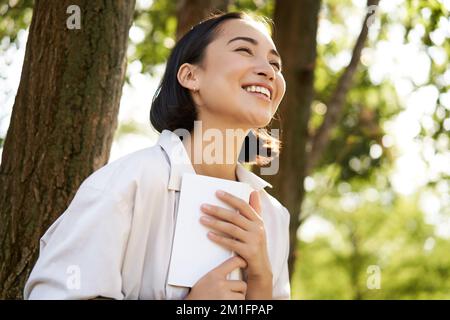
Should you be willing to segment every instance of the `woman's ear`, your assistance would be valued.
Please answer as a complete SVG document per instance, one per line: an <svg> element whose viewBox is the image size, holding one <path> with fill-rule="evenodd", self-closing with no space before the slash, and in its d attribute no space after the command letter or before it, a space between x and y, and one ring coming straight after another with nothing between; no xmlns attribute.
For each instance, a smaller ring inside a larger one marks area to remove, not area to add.
<svg viewBox="0 0 450 320"><path fill-rule="evenodd" d="M194 65L187 63L182 64L179 69L177 74L177 78L181 86L193 91L197 91L199 89L198 86L198 80L196 76L196 69L197 69Z"/></svg>

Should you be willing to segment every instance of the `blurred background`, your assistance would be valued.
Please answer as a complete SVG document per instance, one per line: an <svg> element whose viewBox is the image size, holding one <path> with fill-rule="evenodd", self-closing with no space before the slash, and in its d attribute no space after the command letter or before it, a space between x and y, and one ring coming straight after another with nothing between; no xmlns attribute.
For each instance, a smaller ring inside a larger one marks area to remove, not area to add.
<svg viewBox="0 0 450 320"><path fill-rule="evenodd" d="M225 11L246 10L272 18L275 23L274 40L286 62L284 67L288 93L284 103L280 108L280 120L286 157L293 159L294 150L306 150L298 160L301 170L292 183L272 179L274 190L268 190L291 210L291 283L293 299L450 299L450 92L450 64L450 0L383 0L371 3L363 0L331 0L313 1L263 0L203 1L137 0L128 37L126 74L109 158L109 162L131 152L153 145L158 137L149 125L149 108L171 49L190 21L185 19L201 19L211 8ZM3 149L21 76L34 2L26 0L0 0L0 156ZM302 62L313 75L309 87L290 79L301 78ZM293 139L299 126L307 138L300 141ZM314 26L303 32L296 32L297 24ZM283 172L286 168L281 160L280 179L287 179ZM324 139L326 143L317 148L314 143ZM300 116L292 119L289 112ZM296 197L286 196L287 190ZM192 12L202 13L198 18ZM292 24L281 26L282 21Z"/></svg>

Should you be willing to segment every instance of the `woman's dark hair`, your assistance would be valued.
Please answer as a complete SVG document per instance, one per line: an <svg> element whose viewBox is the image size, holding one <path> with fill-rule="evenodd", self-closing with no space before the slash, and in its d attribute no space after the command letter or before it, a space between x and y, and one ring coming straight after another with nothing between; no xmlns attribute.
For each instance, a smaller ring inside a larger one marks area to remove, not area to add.
<svg viewBox="0 0 450 320"><path fill-rule="evenodd" d="M255 16L246 12L215 13L191 28L176 44L169 57L163 77L153 98L150 113L150 122L159 133L166 129L172 131L179 129L185 129L192 133L194 122L198 116L196 107L188 89L182 86L178 81L177 74L180 67L183 63L202 64L207 46L214 40L220 30L219 26L225 21L233 19L249 19L264 24L270 35L272 30L269 25L270 20L264 17ZM281 142L269 134L265 128L253 128L246 138L242 148L240 157L244 162L262 165L269 163L279 152ZM251 154L249 144L254 143L256 138L256 154Z"/></svg>

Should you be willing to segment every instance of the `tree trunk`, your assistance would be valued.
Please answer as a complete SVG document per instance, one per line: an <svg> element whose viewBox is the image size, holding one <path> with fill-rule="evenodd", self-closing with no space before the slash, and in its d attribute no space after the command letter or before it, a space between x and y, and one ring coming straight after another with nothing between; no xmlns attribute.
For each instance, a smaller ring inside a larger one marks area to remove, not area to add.
<svg viewBox="0 0 450 320"><path fill-rule="evenodd" d="M177 20L178 22L176 34L176 38L179 39L192 27L211 14L219 10L223 12L227 12L227 8L231 0L179 0L177 7Z"/></svg>
<svg viewBox="0 0 450 320"><path fill-rule="evenodd" d="M0 292L0 298L16 299L21 298L24 284L37 257L40 237L61 213L66 210L82 181L94 171L107 163L114 134L117 124L117 116L126 67L126 53L128 33L132 20L135 0L115 1L62 0L58 1L36 0L33 13L20 83L13 108L11 122L5 141L0 172ZM81 29L69 29L66 23L75 11L67 12L69 5L77 5L81 10Z"/></svg>
<svg viewBox="0 0 450 320"><path fill-rule="evenodd" d="M304 192L303 182L305 175L306 162L305 151L308 135L307 129L310 116L310 108L314 95L314 75L316 56L316 39L318 24L318 17L320 6L320 0L297 0L293 1L277 0L275 6L274 21L275 25L274 40L279 50L283 60L283 72L287 85L286 94L279 108L279 112L282 125L281 137L283 145L279 160L280 171L277 175L263 177L273 185L273 195L285 205L291 214L289 268L291 278L292 277L296 248L296 236L299 223L300 206L303 200Z"/></svg>

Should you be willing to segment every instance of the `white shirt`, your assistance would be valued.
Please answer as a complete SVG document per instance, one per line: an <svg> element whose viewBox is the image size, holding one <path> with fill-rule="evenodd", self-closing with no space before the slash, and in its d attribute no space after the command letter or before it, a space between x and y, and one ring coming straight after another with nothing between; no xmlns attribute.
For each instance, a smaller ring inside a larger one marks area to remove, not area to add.
<svg viewBox="0 0 450 320"><path fill-rule="evenodd" d="M134 152L104 166L84 180L66 211L53 223L40 240L40 254L24 288L24 299L91 299L99 296L117 299L184 299L190 288L170 286L167 281L182 174L195 172L182 142L174 132L165 129L161 134L156 145ZM287 263L289 248L289 214L286 208L265 191L264 187L271 185L238 163L236 173L238 180L247 183L260 194L263 220L265 226L268 250L273 276L273 299L290 299L290 288Z"/></svg>

